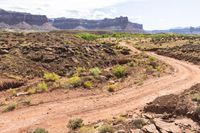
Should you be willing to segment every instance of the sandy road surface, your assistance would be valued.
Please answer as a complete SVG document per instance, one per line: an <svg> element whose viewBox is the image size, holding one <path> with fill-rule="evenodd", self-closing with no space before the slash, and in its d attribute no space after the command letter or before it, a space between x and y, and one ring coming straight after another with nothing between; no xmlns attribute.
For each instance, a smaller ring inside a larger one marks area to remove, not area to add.
<svg viewBox="0 0 200 133"><path fill-rule="evenodd" d="M155 98L162 95L173 93L178 93L192 86L200 81L200 71L199 66L196 66L189 63L166 57L160 56L155 54L149 53L154 56L172 66L175 70L174 74L169 75L159 78L155 79L151 79L145 82L142 86L137 88L133 86L130 86L112 95L99 94L91 96L79 97L66 100L59 101L41 104L37 106L32 106L27 108L21 109L11 112L0 114L0 133L15 133L22 132L27 129L31 127L43 127L49 130L50 133L66 133L66 124L70 118L79 117L83 118L86 122L90 121L93 122L101 119L110 118L114 115L122 113L129 110L136 110L142 108L146 103L151 101ZM130 46L128 47L135 51L135 49ZM125 43L121 45L126 45Z"/></svg>

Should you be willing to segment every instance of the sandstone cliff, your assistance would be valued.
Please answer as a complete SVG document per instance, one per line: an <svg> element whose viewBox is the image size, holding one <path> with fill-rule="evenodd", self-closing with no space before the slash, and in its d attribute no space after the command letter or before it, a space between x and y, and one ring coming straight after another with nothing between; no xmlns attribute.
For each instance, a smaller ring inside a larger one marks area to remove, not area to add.
<svg viewBox="0 0 200 133"><path fill-rule="evenodd" d="M60 18L58 18L51 20L52 24L57 28L62 29L71 29L96 30L106 30L121 31L138 32L142 32L143 30L143 25L135 23L130 22L128 19L128 17L117 17L119 18L111 19L106 18L102 20L94 20L78 19Z"/></svg>

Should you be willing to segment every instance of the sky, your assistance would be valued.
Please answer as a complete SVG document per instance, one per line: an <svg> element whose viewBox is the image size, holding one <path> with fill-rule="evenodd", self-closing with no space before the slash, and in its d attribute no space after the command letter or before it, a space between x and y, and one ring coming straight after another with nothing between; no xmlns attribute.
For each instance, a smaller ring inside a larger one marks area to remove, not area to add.
<svg viewBox="0 0 200 133"><path fill-rule="evenodd" d="M128 16L130 21L143 24L145 30L160 30L178 27L200 26L200 17L198 17L200 12L200 0L0 0L0 8L7 10L13 11L28 12L33 14L37 14L46 15L50 18L62 17L71 18L99 19L108 18L113 18L121 16Z"/></svg>

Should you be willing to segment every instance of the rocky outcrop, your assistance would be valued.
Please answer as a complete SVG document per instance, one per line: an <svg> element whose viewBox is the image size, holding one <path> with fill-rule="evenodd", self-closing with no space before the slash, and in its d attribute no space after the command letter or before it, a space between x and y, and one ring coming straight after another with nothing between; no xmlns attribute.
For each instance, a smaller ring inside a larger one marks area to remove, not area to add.
<svg viewBox="0 0 200 133"><path fill-rule="evenodd" d="M80 19L76 19L58 18L51 21L54 27L61 29L77 29L94 30L105 30L122 31L127 31L132 32L143 31L143 25L135 23L133 23L129 22L128 17L117 17L119 18L112 19L108 19L106 18L102 20L92 20Z"/></svg>
<svg viewBox="0 0 200 133"><path fill-rule="evenodd" d="M27 13L22 13L16 12L6 11L1 9L0 12L0 23L4 23L10 25L14 25L24 22L30 25L35 25L40 26L48 22L48 18L44 15L34 15Z"/></svg>

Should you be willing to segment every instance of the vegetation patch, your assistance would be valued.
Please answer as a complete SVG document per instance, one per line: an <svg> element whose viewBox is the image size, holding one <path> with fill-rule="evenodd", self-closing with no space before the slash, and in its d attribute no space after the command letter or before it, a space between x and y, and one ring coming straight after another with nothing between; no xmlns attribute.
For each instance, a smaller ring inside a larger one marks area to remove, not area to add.
<svg viewBox="0 0 200 133"><path fill-rule="evenodd" d="M89 70L92 75L96 77L100 75L102 72L100 68L96 67L94 68L92 68Z"/></svg>
<svg viewBox="0 0 200 133"><path fill-rule="evenodd" d="M132 120L134 121L132 122L134 127L140 129L147 124L145 122L143 119L134 119L136 120Z"/></svg>
<svg viewBox="0 0 200 133"><path fill-rule="evenodd" d="M35 133L48 133L48 131L44 128L37 128L32 132Z"/></svg>
<svg viewBox="0 0 200 133"><path fill-rule="evenodd" d="M82 126L79 130L79 132L77 133L95 133L96 132L94 127L90 126Z"/></svg>
<svg viewBox="0 0 200 133"><path fill-rule="evenodd" d="M73 130L75 130L82 127L84 124L83 125L83 120L79 118L75 118L77 119L73 119L69 121L67 127Z"/></svg>
<svg viewBox="0 0 200 133"><path fill-rule="evenodd" d="M127 68L126 67L121 65L116 65L118 66L114 66L112 69L113 74L118 78L121 78L127 76L128 72L127 74Z"/></svg>
<svg viewBox="0 0 200 133"><path fill-rule="evenodd" d="M48 91L48 87L46 83L43 81L37 85L37 89L43 92L47 92Z"/></svg>
<svg viewBox="0 0 200 133"><path fill-rule="evenodd" d="M101 126L98 128L99 133L114 133L114 129L113 126L112 126L108 124L105 124Z"/></svg>
<svg viewBox="0 0 200 133"><path fill-rule="evenodd" d="M83 86L85 87L83 88L91 89L93 87L93 83L90 81L86 81L87 82L84 82Z"/></svg>
<svg viewBox="0 0 200 133"><path fill-rule="evenodd" d="M12 103L10 104L5 107L4 106L3 112L9 112L15 110L17 105L16 103Z"/></svg>
<svg viewBox="0 0 200 133"><path fill-rule="evenodd" d="M78 76L75 76L71 77L68 81L69 85L73 87L77 87L81 85L82 81L80 77Z"/></svg>
<svg viewBox="0 0 200 133"><path fill-rule="evenodd" d="M44 75L44 79L48 81L58 81L60 78L61 77L54 73L45 72Z"/></svg>

